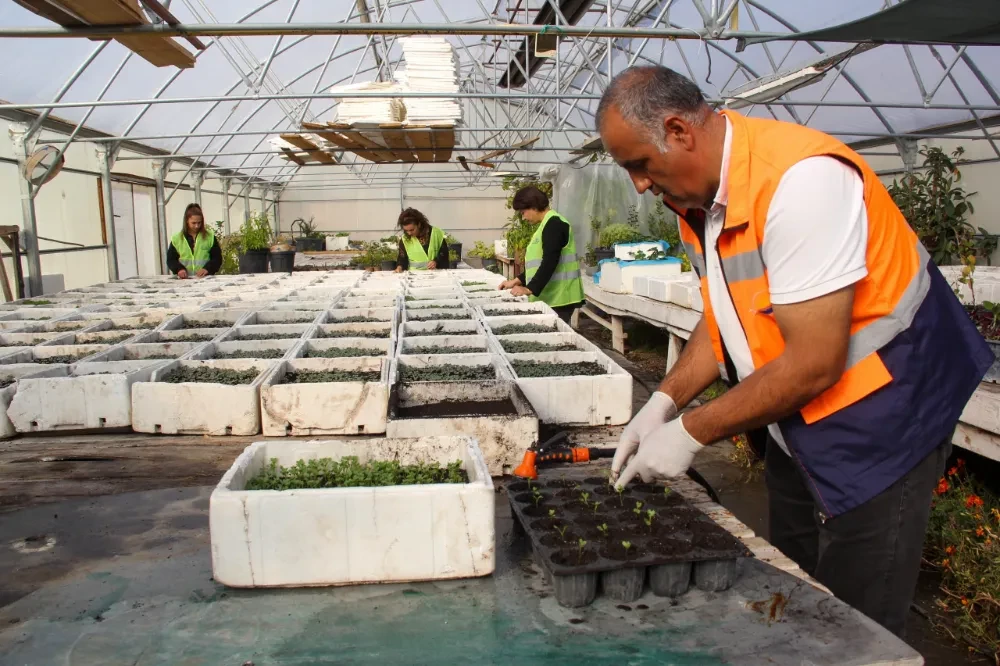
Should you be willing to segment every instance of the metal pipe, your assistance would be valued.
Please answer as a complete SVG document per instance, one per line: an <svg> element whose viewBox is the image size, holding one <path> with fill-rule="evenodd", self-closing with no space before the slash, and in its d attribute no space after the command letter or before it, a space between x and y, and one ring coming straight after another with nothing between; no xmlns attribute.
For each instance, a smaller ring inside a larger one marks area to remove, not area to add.
<svg viewBox="0 0 1000 666"><path fill-rule="evenodd" d="M284 37L279 35L275 41L275 43L267 59L264 64L261 72L257 80L255 88L259 89L265 79L276 54ZM290 23L299 4L300 0L294 0L285 22Z"/></svg>
<svg viewBox="0 0 1000 666"><path fill-rule="evenodd" d="M36 217L32 192L33 187L22 171L28 156L28 148L27 141L28 127L21 123L11 123L9 132L14 145L15 154L19 162L18 177L21 198L22 220L21 240L24 246L28 264L28 291L31 296L38 296L43 293L42 280L37 234Z"/></svg>
<svg viewBox="0 0 1000 666"><path fill-rule="evenodd" d="M940 87L949 77L952 71L952 70L965 53L966 47L963 46L952 61L946 68L938 82L925 94L924 99L925 103L929 103L933 98Z"/></svg>
<svg viewBox="0 0 1000 666"><path fill-rule="evenodd" d="M168 236L166 220L166 203L164 183L164 178L170 160L160 160L152 164L155 183L155 191L157 218L159 262L161 269L161 274L167 275L169 271L166 263Z"/></svg>
<svg viewBox="0 0 1000 666"><path fill-rule="evenodd" d="M407 35L416 34L466 36L530 36L549 31L547 26L528 24L490 23L424 23L416 24L394 23L318 23L306 22L297 24L261 22L248 24L194 23L171 26L157 25L95 26L72 28L34 27L12 27L0 29L0 38L64 38L113 39L123 36L155 35L161 37L208 36L219 37L297 35ZM683 29L623 28L566 25L560 28L560 35L568 37L614 37L618 38L651 37L677 39L733 39L745 38L796 39L795 33L772 33L752 31L724 31L717 38L713 38L708 30Z"/></svg>
<svg viewBox="0 0 1000 666"><path fill-rule="evenodd" d="M204 178L204 172L198 172L193 177L193 184L195 196L195 202L199 207L202 206L202 186Z"/></svg>
<svg viewBox="0 0 1000 666"><path fill-rule="evenodd" d="M119 279L117 260L117 252L115 219L111 178L111 170L113 158L113 150L106 146L101 145L96 148L97 155L101 168L101 183L107 247L108 281L115 281Z"/></svg>
<svg viewBox="0 0 1000 666"><path fill-rule="evenodd" d="M222 177L223 194L225 203L224 210L224 230L227 235L231 233L230 216L230 208L231 204L229 196L230 190L231 179L227 177Z"/></svg>
<svg viewBox="0 0 1000 666"><path fill-rule="evenodd" d="M78 67L56 94L54 101L58 102L78 79L93 61L102 51L106 47L109 42L105 41L96 46L88 56ZM38 116L28 129L25 135L25 141L29 141L49 116L51 109L49 109Z"/></svg>

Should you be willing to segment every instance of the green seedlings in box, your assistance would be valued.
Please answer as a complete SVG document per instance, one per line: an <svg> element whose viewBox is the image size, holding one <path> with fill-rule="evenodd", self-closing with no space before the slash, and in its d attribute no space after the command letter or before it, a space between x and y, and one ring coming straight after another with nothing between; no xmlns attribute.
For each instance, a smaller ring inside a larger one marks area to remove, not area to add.
<svg viewBox="0 0 1000 666"><path fill-rule="evenodd" d="M154 324L149 322L134 323L136 324L125 323L116 325L104 330L109 331L136 330L148 330L154 328Z"/></svg>
<svg viewBox="0 0 1000 666"><path fill-rule="evenodd" d="M219 359L276 359L284 356L285 351L277 348L265 348L267 349L249 350L238 350L230 352L218 352L212 358Z"/></svg>
<svg viewBox="0 0 1000 666"><path fill-rule="evenodd" d="M635 506L632 511L638 516L640 516L642 512L642 509L643 503L639 501L635 502Z"/></svg>
<svg viewBox="0 0 1000 666"><path fill-rule="evenodd" d="M561 527L555 527L555 529L560 535L560 536L564 542L565 540L565 535L568 528L567 526L563 526Z"/></svg>
<svg viewBox="0 0 1000 666"><path fill-rule="evenodd" d="M540 333L548 333L557 331L555 325L525 324L508 324L493 328L494 334L499 335L527 334Z"/></svg>
<svg viewBox="0 0 1000 666"><path fill-rule="evenodd" d="M331 348L322 350L316 349L307 349L304 355L305 358L335 358L356 357L379 356L384 356L385 352L381 350L372 348L364 348L346 347L344 348Z"/></svg>
<svg viewBox="0 0 1000 666"><path fill-rule="evenodd" d="M583 553L584 549L587 544L587 541L581 538L580 538L577 545L578 547L578 561L582 560Z"/></svg>
<svg viewBox="0 0 1000 666"><path fill-rule="evenodd" d="M432 329L409 332L408 331L407 336L411 337L420 336L432 336L437 335L444 331L444 324L438 324Z"/></svg>
<svg viewBox="0 0 1000 666"><path fill-rule="evenodd" d="M80 354L76 355L64 355L52 356L43 358L39 357L35 358L34 362L42 364L71 364L76 362L80 359L90 354Z"/></svg>
<svg viewBox="0 0 1000 666"><path fill-rule="evenodd" d="M668 498L671 493L671 489L668 487L664 487L664 496Z"/></svg>
<svg viewBox="0 0 1000 666"><path fill-rule="evenodd" d="M416 301L417 299L413 296L409 295L405 297L405 301L410 302Z"/></svg>
<svg viewBox="0 0 1000 666"><path fill-rule="evenodd" d="M589 506L589 493L585 492L581 492L580 495L580 502L584 504L585 507Z"/></svg>
<svg viewBox="0 0 1000 666"><path fill-rule="evenodd" d="M89 344L115 344L129 339L135 336L133 335L135 334L127 333L125 334L97 339Z"/></svg>
<svg viewBox="0 0 1000 666"><path fill-rule="evenodd" d="M15 304L19 305L36 306L40 306L51 305L54 301L43 299L24 299Z"/></svg>
<svg viewBox="0 0 1000 666"><path fill-rule="evenodd" d="M469 366L445 364L419 368L405 365L401 366L400 378L403 383L438 381L464 381L491 380L496 378L495 370L490 366Z"/></svg>
<svg viewBox="0 0 1000 666"><path fill-rule="evenodd" d="M485 353L484 348L466 346L462 347L452 346L444 346L432 345L434 346L418 347L413 349L412 352L418 352L422 354L437 355L456 354L479 353Z"/></svg>
<svg viewBox="0 0 1000 666"><path fill-rule="evenodd" d="M599 510L601 503L600 501L596 501L591 504L593 508L595 515L596 515Z"/></svg>
<svg viewBox="0 0 1000 666"><path fill-rule="evenodd" d="M598 531L601 533L604 538L607 538L608 536L609 529L607 524L603 522L603 524L597 527Z"/></svg>
<svg viewBox="0 0 1000 666"><path fill-rule="evenodd" d="M307 461L300 460L290 467L279 466L276 458L272 458L269 465L246 483L246 490L275 490L279 491L301 489L440 484L438 483L463 484L468 482L468 476L462 466L461 460L452 462L443 467L436 463L419 463L412 465L403 465L396 461L372 461L361 465L357 457L349 456L338 461L330 458L324 458Z"/></svg>
<svg viewBox="0 0 1000 666"><path fill-rule="evenodd" d="M462 281L460 285L464 287L479 286L484 286L488 283L479 281Z"/></svg>
<svg viewBox="0 0 1000 666"><path fill-rule="evenodd" d="M535 487L532 492L532 496L534 504L537 507L541 500L543 496L541 492Z"/></svg>
<svg viewBox="0 0 1000 666"><path fill-rule="evenodd" d="M656 510L651 509L646 511L645 518L644 516L643 521L647 527L651 532L652 528L652 524L657 514Z"/></svg>
<svg viewBox="0 0 1000 666"><path fill-rule="evenodd" d="M188 334L177 336L172 338L171 341L192 342L202 342L211 340L215 338L217 334Z"/></svg>
<svg viewBox="0 0 1000 666"><path fill-rule="evenodd" d="M355 315L331 320L336 323L374 323L387 320L359 315Z"/></svg>
<svg viewBox="0 0 1000 666"><path fill-rule="evenodd" d="M517 375L522 378L541 377L576 376L592 376L606 374L606 370L598 362L560 363L514 360L512 365Z"/></svg>
<svg viewBox="0 0 1000 666"><path fill-rule="evenodd" d="M573 344L548 344L543 342L514 340L504 339L500 341L505 352L512 353L530 353L543 352L566 351L577 351L578 347Z"/></svg>
<svg viewBox="0 0 1000 666"><path fill-rule="evenodd" d="M434 308L443 309L460 309L464 307L464 305L460 303L456 304L437 304L435 305L423 304L419 306L413 306L409 309L413 310L430 309Z"/></svg>
<svg viewBox="0 0 1000 666"><path fill-rule="evenodd" d="M308 383L360 382L376 382L380 380L381 373L377 371L323 370L325 371L287 371L282 379L281 384Z"/></svg>
<svg viewBox="0 0 1000 666"><path fill-rule="evenodd" d="M368 330L364 331L344 330L328 330L318 329L316 337L320 338L390 338L390 332L388 329L380 330Z"/></svg>
<svg viewBox="0 0 1000 666"><path fill-rule="evenodd" d="M446 320L466 320L471 317L466 313L432 313L434 314L418 315L411 315L407 318L412 321L423 321Z"/></svg>
<svg viewBox="0 0 1000 666"><path fill-rule="evenodd" d="M243 334L238 336L238 340L263 340L286 339L297 338L301 336L302 332L273 332L271 333Z"/></svg>
<svg viewBox="0 0 1000 666"><path fill-rule="evenodd" d="M246 370L238 370L205 366L182 366L172 371L161 380L167 383L214 383L234 386L252 383L260 372L256 367Z"/></svg>
<svg viewBox="0 0 1000 666"><path fill-rule="evenodd" d="M186 329L220 328L230 328L233 324L232 322L220 320L204 321L184 321L184 322L181 328Z"/></svg>

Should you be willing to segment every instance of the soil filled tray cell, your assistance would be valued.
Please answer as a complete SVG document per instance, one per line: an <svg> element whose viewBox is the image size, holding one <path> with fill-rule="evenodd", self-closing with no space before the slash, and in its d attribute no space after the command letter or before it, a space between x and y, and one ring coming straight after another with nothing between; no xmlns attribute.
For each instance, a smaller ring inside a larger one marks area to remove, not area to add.
<svg viewBox="0 0 1000 666"><path fill-rule="evenodd" d="M247 317L250 311L245 308L235 308L231 309L216 309L199 312L190 312L173 318L164 325L164 329L173 330L210 329L225 329L233 326Z"/></svg>
<svg viewBox="0 0 1000 666"><path fill-rule="evenodd" d="M231 330L221 341L227 341L231 342L240 341L287 340L301 338L306 331L310 328L311 324L269 324L265 325L241 325Z"/></svg>
<svg viewBox="0 0 1000 666"><path fill-rule="evenodd" d="M374 339L370 338L339 338L335 339L311 339L306 342L302 354L302 358L346 358L368 356L380 357L388 356L391 346L391 340L387 338Z"/></svg>
<svg viewBox="0 0 1000 666"><path fill-rule="evenodd" d="M208 329L181 329L161 330L157 331L155 341L166 342L194 342L201 343L211 341L216 339L232 330L228 328L212 328Z"/></svg>
<svg viewBox="0 0 1000 666"><path fill-rule="evenodd" d="M660 486L636 484L618 493L602 478L578 480L553 478L511 483L506 490L516 521L528 534L537 559L553 578L559 602L569 606L580 605L581 593L571 593L583 579L575 578L585 574L600 574L602 594L619 601L631 601L641 595L647 574L653 593L663 596L678 596L689 588L692 578L699 588L709 591L722 591L732 585L738 575L738 559L750 555L749 550L732 535L692 506L682 497ZM563 597L558 594L563 577L570 592ZM657 509L658 498L670 498Z"/></svg>
<svg viewBox="0 0 1000 666"><path fill-rule="evenodd" d="M239 456L211 495L210 528L214 580L235 587L284 587L401 582L485 576L493 573L495 560L494 515L495 491L477 444L469 437L425 437L417 439L384 439L257 442ZM274 458L281 467L292 467L299 461L340 460L353 456L363 465L376 461L397 461L402 465L449 465L459 461L467 483L410 484L393 486L314 488L290 491L245 489L249 482L270 466Z"/></svg>
<svg viewBox="0 0 1000 666"><path fill-rule="evenodd" d="M293 347L299 343L298 339L293 338L289 339L236 340L217 342L207 346L202 352L197 354L198 360L210 359L280 359Z"/></svg>
<svg viewBox="0 0 1000 666"><path fill-rule="evenodd" d="M401 326L401 339L430 336L460 336L479 335L483 333L477 322L470 320L457 320L453 321L440 321L422 322L406 321Z"/></svg>
<svg viewBox="0 0 1000 666"><path fill-rule="evenodd" d="M390 324L380 322L378 323L340 324L321 324L316 328L314 338L323 339L358 338L392 339L392 329Z"/></svg>
<svg viewBox="0 0 1000 666"><path fill-rule="evenodd" d="M400 354L433 354L440 355L476 353L482 354L487 352L487 343L484 335L467 335L453 336L443 335L441 336L429 336L403 337L400 342Z"/></svg>
<svg viewBox="0 0 1000 666"><path fill-rule="evenodd" d="M92 344L88 345L47 344L34 347L1 357L0 364L23 363L50 364L66 364L75 363L99 353L110 348L109 345ZM60 337L59 342L64 342Z"/></svg>
<svg viewBox="0 0 1000 666"><path fill-rule="evenodd" d="M484 319L487 327L493 335L500 336L524 334L557 333L576 333L554 314L525 314L516 316L488 317Z"/></svg>
<svg viewBox="0 0 1000 666"><path fill-rule="evenodd" d="M423 382L457 382L505 379L508 375L499 369L496 357L490 354L467 354L444 357L433 355L403 355L398 357L393 375L394 383L407 384Z"/></svg>
<svg viewBox="0 0 1000 666"><path fill-rule="evenodd" d="M474 313L464 306L458 309L438 308L417 309L413 310L406 308L404 315L404 322L411 322L444 321L455 321L472 320L474 317Z"/></svg>
<svg viewBox="0 0 1000 666"><path fill-rule="evenodd" d="M259 388L265 374L273 365L274 361L237 359L223 360L186 360L169 362L155 371L150 382L139 382L133 385L132 398L133 429L139 432L174 434L251 435L260 431Z"/></svg>
<svg viewBox="0 0 1000 666"><path fill-rule="evenodd" d="M15 348L31 347L41 345L45 345L66 344L71 342L74 337L72 333L40 332L34 333L9 333L0 335L0 356L8 355Z"/></svg>
<svg viewBox="0 0 1000 666"><path fill-rule="evenodd" d="M485 303L479 304L479 307L485 317L503 317L529 315L551 315L555 313L545 304L541 302L537 302L521 303L515 302L513 303Z"/></svg>
<svg viewBox="0 0 1000 666"><path fill-rule="evenodd" d="M490 473L497 476L509 473L521 460L526 449L538 440L538 418L527 399L513 383L508 381L487 380L452 382L421 382L394 385L390 393L387 435L391 437L415 437L430 432L442 432L468 435L475 438L483 452Z"/></svg>
<svg viewBox="0 0 1000 666"><path fill-rule="evenodd" d="M396 305L396 299L373 299L365 298L350 297L339 300L333 307L328 309L336 310L351 309L359 309L364 310L394 308Z"/></svg>
<svg viewBox="0 0 1000 666"><path fill-rule="evenodd" d="M253 313L242 323L246 325L292 324L312 324L318 317L320 312L307 310L262 310Z"/></svg>
<svg viewBox="0 0 1000 666"><path fill-rule="evenodd" d="M595 351L594 347L581 336L574 333L546 333L544 334L527 334L500 336L496 338L502 351L509 354L568 351Z"/></svg>
<svg viewBox="0 0 1000 666"><path fill-rule="evenodd" d="M18 390L8 408L8 415L15 428L22 433L35 432L122 429L130 427L132 422L131 403L131 389L135 382L148 381L155 369L168 361L144 360L118 360L107 362L86 362L52 367L31 377L19 381Z"/></svg>
<svg viewBox="0 0 1000 666"><path fill-rule="evenodd" d="M73 342L68 344L80 345L87 344L103 344L116 345L127 341L140 342L144 339L152 337L154 333L148 330L123 330L111 331L106 330L76 334Z"/></svg>
<svg viewBox="0 0 1000 666"><path fill-rule="evenodd" d="M266 379L261 390L261 402L263 433L268 436L287 436L334 434L377 434L385 432L389 389L388 378L390 362L387 356L377 357L368 356L353 358L295 358L281 362ZM306 353L307 347L297 347L297 354Z"/></svg>
<svg viewBox="0 0 1000 666"><path fill-rule="evenodd" d="M461 309L465 307L461 300L455 298L451 299L440 299L421 301L412 301L406 303L406 309L418 314L421 310L432 309L452 310Z"/></svg>
<svg viewBox="0 0 1000 666"><path fill-rule="evenodd" d="M205 343L181 342L156 342L144 343L129 343L113 347L93 357L89 362L136 361L149 361L172 360L178 359L188 353L202 346Z"/></svg>
<svg viewBox="0 0 1000 666"><path fill-rule="evenodd" d="M350 308L343 309L335 309L327 311L327 316L326 323L355 323L392 322L396 314L395 308L374 308L370 309Z"/></svg>
<svg viewBox="0 0 1000 666"><path fill-rule="evenodd" d="M599 425L618 425L628 422L632 414L632 376L599 351L587 352L550 352L504 355L519 386L531 402L542 420L549 423Z"/></svg>

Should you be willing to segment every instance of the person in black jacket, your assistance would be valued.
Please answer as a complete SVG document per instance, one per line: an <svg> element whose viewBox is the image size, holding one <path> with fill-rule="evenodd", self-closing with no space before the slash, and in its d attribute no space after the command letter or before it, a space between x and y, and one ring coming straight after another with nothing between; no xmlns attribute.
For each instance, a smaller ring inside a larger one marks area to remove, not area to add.
<svg viewBox="0 0 1000 666"><path fill-rule="evenodd" d="M191 277L199 278L216 274L221 267L223 260L220 246L213 233L205 227L202 209L197 203L187 205L184 214L184 223L181 231L173 236L167 252L167 268L181 279Z"/></svg>

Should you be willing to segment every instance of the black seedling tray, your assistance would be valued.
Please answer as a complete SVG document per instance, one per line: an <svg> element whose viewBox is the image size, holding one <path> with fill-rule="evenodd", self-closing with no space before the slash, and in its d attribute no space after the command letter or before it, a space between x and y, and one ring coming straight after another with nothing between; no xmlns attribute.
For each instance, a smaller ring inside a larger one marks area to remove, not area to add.
<svg viewBox="0 0 1000 666"><path fill-rule="evenodd" d="M632 601L641 596L647 576L653 592L660 596L678 596L686 592L692 581L700 590L721 591L729 588L738 576L737 559L752 555L746 546L675 492L664 493L664 486L648 484L631 484L620 496L604 477L595 477L579 480L554 477L535 481L516 481L506 487L516 521L529 536L536 560L551 575L557 601L563 606L578 607L591 603L596 596L599 579L605 595L619 601ZM637 502L642 502L639 515L634 510ZM589 506L585 506L582 493L587 493ZM582 549L578 546L580 538L587 542ZM539 502L535 501L535 492L542 493ZM647 513L648 509L657 512L651 518ZM630 542L630 548L624 548L622 541ZM601 502L595 511L593 502Z"/></svg>

